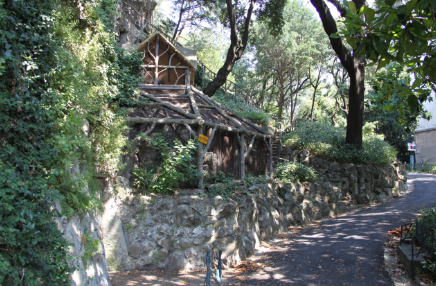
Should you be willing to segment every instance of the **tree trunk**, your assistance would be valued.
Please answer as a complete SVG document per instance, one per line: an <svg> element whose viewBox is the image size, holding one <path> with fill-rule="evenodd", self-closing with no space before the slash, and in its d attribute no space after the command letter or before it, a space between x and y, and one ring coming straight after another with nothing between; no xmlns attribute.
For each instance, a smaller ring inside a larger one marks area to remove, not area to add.
<svg viewBox="0 0 436 286"><path fill-rule="evenodd" d="M236 62L241 58L247 44L248 39L248 35L251 18L255 2L254 0L251 0L251 3L247 13L247 16L245 22L243 36L241 42L238 38L238 33L236 29L236 24L235 13L233 7L232 0L226 0L228 13L230 21L231 34L230 39L231 39L231 43L227 53L226 60L223 66L219 70L216 77L204 88L203 92L210 97L214 95L217 90L223 85L225 84L227 77L232 70Z"/></svg>
<svg viewBox="0 0 436 286"><path fill-rule="evenodd" d="M344 45L341 38L331 38L330 34L336 34L338 30L335 20L331 14L329 9L324 0L310 0L312 4L316 9L321 19L324 29L330 40L331 45L338 57L342 65L348 73L350 81L349 98L349 109L347 117L346 143L354 145L358 149L362 148L363 109L364 91L364 79L365 73L364 60L360 57L355 57ZM331 1L341 13L343 17L346 10L339 2ZM365 0L354 0L357 11L365 4Z"/></svg>
<svg viewBox="0 0 436 286"><path fill-rule="evenodd" d="M364 81L365 69L363 61L360 59L355 59L356 65L356 72L354 76L350 76L349 103L349 110L347 116L346 143L354 145L358 148L362 148L362 138L363 134L362 130L363 126L364 96Z"/></svg>
<svg viewBox="0 0 436 286"><path fill-rule="evenodd" d="M280 76L279 81L279 93L278 112L277 118L279 122L282 122L282 116L284 101L285 94L284 89L284 81L282 76Z"/></svg>

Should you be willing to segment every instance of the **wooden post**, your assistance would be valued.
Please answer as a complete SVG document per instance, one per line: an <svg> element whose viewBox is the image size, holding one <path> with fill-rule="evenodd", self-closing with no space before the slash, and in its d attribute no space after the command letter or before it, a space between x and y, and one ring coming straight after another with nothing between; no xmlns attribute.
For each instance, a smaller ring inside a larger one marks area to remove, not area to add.
<svg viewBox="0 0 436 286"><path fill-rule="evenodd" d="M212 132L211 130L211 135L209 137L207 144L204 148L203 153L203 157L204 157L208 150L208 149L210 146L212 142L214 135L216 131L217 127L213 127Z"/></svg>
<svg viewBox="0 0 436 286"><path fill-rule="evenodd" d="M237 133L236 133L239 145L240 159L240 179L243 180L244 180L245 176L245 138L244 133L239 134Z"/></svg>
<svg viewBox="0 0 436 286"><path fill-rule="evenodd" d="M204 189L203 174L203 144L199 142L197 153L197 170L199 174L198 181L198 188L202 189L203 190ZM198 131L197 133L198 135L203 134L203 125L198 125Z"/></svg>
<svg viewBox="0 0 436 286"><path fill-rule="evenodd" d="M159 71L158 73L159 56L159 33L156 38L155 53L156 53L155 58L155 66L156 64L155 71L155 79L154 84L157 85L158 85L158 79Z"/></svg>
<svg viewBox="0 0 436 286"><path fill-rule="evenodd" d="M191 68L187 67L185 78L185 85L188 86L190 85L190 69Z"/></svg>
<svg viewBox="0 0 436 286"><path fill-rule="evenodd" d="M273 139L269 138L268 146L269 152L268 169L270 178L273 179L273 164L272 166L273 157L272 140Z"/></svg>

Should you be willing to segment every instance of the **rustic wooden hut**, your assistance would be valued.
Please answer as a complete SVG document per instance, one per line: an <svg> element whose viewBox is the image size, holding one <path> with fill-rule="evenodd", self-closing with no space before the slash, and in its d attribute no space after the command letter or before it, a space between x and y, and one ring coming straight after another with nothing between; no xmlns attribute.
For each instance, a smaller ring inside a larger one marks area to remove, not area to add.
<svg viewBox="0 0 436 286"><path fill-rule="evenodd" d="M137 49L144 54L143 59L144 63L142 71L143 81L140 87L142 91L141 95L153 101L137 108L129 114L128 119L135 124L131 135L133 139L140 131L152 136L157 132L166 132L166 138L170 141L177 139L183 142L190 138L208 137L206 144L200 144L198 149L197 160L198 171L202 174L205 166L211 174L216 174L220 171L231 174L235 177L243 179L247 172L255 174L272 174L272 148L271 135L251 122L232 112L191 85L196 66L185 55L160 34L155 33ZM151 154L149 147L139 148L138 157L147 160L147 154ZM199 180L199 185L203 184L202 176Z"/></svg>

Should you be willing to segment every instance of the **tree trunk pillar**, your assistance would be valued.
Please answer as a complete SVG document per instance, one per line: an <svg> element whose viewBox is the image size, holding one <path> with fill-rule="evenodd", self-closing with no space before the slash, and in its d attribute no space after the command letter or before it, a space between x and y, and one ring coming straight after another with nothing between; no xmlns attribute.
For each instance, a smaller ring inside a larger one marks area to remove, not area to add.
<svg viewBox="0 0 436 286"><path fill-rule="evenodd" d="M199 143L197 153L197 169L199 174L198 181L198 188L202 189L203 191L204 187L204 184L203 179L204 181L203 170L203 158L204 160L203 153L203 145L200 141ZM197 133L198 135L203 134L203 125L198 125Z"/></svg>
<svg viewBox="0 0 436 286"><path fill-rule="evenodd" d="M238 139L239 139L240 153L240 179L243 180L244 180L245 176L245 138L244 133L241 133Z"/></svg>
<svg viewBox="0 0 436 286"><path fill-rule="evenodd" d="M269 153L268 168L269 176L272 180L273 178L273 163L273 156L272 139L273 138L269 138L268 145Z"/></svg>

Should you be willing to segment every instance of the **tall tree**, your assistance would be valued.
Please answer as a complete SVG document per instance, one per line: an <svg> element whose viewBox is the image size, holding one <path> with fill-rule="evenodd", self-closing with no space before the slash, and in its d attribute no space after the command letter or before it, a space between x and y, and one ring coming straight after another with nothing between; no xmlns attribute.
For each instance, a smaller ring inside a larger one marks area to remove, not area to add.
<svg viewBox="0 0 436 286"><path fill-rule="evenodd" d="M402 88L407 88L410 84L411 80L408 73L403 71L405 68L397 64L390 64L379 72L371 82L372 91L368 94L366 104L366 111L364 114L364 120L368 122L377 122L375 131L384 135L386 141L397 149L397 158L404 162L409 161L409 153L407 150L407 142L412 141L413 131L417 126L417 117L413 115L407 101L407 99L401 91ZM428 118L428 113L424 111L421 115L425 118ZM424 90L420 92L424 94L428 92ZM418 93L418 97L423 95Z"/></svg>
<svg viewBox="0 0 436 286"><path fill-rule="evenodd" d="M321 66L315 61L325 62L328 56L325 52L328 42L327 38L322 30L321 26L310 9L304 7L303 4L297 1L289 2L285 8L284 15L285 24L283 28L283 33L279 36L274 36L264 32L267 28L263 25L258 25L256 32L256 39L255 44L257 52L256 56L259 62L258 67L262 73L270 74L271 79L269 83L272 87L270 94L275 93L278 107L277 116L278 121L284 121L284 110L289 116L289 125L293 126L294 115L297 107L297 103L302 92L309 87L311 82L318 87L320 80L316 80L317 75L309 70L318 69L315 65Z"/></svg>
<svg viewBox="0 0 436 286"><path fill-rule="evenodd" d="M331 35L337 34L338 30L337 24L324 0L310 0L317 11L319 15L326 33L330 38L330 42L332 47L349 76L350 85L348 93L348 108L346 134L346 143L351 144L358 148L362 148L362 136L364 101L365 59L361 54L355 53L361 43L356 42L352 50L348 49L340 37L332 37ZM336 0L329 1L334 5L343 17L347 14L347 10L341 3ZM350 7L354 7L355 11L365 6L366 2L363 0L355 0L350 3Z"/></svg>
<svg viewBox="0 0 436 286"><path fill-rule="evenodd" d="M251 21L253 13L256 13L261 21L266 23L272 33L279 33L283 19L282 14L286 1L284 0L272 0L268 1L264 0L250 0L246 3L237 1L235 5L234 5L232 0L226 0L227 14L225 17L221 17L222 23L230 28L230 38L231 42L223 65L219 70L216 77L204 88L203 92L209 96L212 96L218 89L220 87L225 84L227 78L236 63L242 56L247 46ZM245 17L245 8L248 4L248 8ZM255 12L255 6L257 7Z"/></svg>
<svg viewBox="0 0 436 286"><path fill-rule="evenodd" d="M208 0L174 0L173 2L175 9L177 12L177 18L172 38L173 42L178 40L184 29L191 27L200 27L203 22L206 22L212 25L218 21L217 16L219 12L218 7L214 1Z"/></svg>

